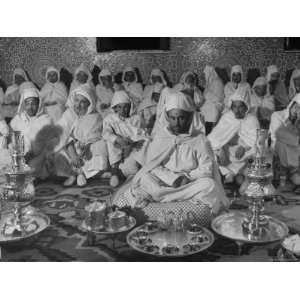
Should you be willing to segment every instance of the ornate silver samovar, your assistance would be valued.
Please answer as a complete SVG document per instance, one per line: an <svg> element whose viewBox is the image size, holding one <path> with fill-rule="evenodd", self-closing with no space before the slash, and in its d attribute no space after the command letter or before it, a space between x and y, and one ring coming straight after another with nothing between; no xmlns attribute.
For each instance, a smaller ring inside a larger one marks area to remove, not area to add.
<svg viewBox="0 0 300 300"><path fill-rule="evenodd" d="M23 224L26 218L23 214L22 210L31 203L34 197L35 193L33 182L34 179L33 174L34 170L28 166L25 162L24 153L24 138L20 131L15 131L11 133L11 158L12 164L5 171L5 175L6 183L2 187L2 196L1 194L2 201L9 205L9 203L13 203L14 215L13 220L10 220L6 226L13 226L15 231L22 233L24 229Z"/></svg>
<svg viewBox="0 0 300 300"><path fill-rule="evenodd" d="M255 155L252 162L247 169L246 179L243 190L241 193L248 203L248 207L247 211L233 210L220 215L213 220L211 225L214 231L223 236L236 241L240 249L241 245L245 243L268 243L282 240L288 233L288 227L282 222L264 213L264 200L267 198L272 198L276 196L276 191L272 184L273 175L272 164L271 165L272 157L270 150L268 156L268 134L267 130L257 129L256 148Z"/></svg>
<svg viewBox="0 0 300 300"><path fill-rule="evenodd" d="M268 130L263 129L257 129L256 148L256 153L253 161L247 169L247 179L248 184L243 193L249 205L247 216L243 223L243 229L248 233L255 236L260 235L262 228L268 225L268 219L264 214L264 199L267 197L272 197L275 195L276 191L273 185L272 186L273 173L271 161L271 157L267 157Z"/></svg>

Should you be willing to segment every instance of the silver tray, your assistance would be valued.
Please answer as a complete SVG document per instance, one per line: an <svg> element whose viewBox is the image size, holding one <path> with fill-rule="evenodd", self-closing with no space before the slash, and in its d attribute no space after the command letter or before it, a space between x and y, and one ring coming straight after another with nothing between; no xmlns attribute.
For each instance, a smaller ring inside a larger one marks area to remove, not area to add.
<svg viewBox="0 0 300 300"><path fill-rule="evenodd" d="M131 247L137 251L142 253L159 257L182 257L187 256L201 252L209 248L214 242L214 236L212 232L202 226L202 233L189 233L185 231L167 231L158 226L158 230L148 231L145 228L145 224L136 228L130 232L127 236L127 242ZM147 237L146 244L141 245L137 236L140 232L147 232ZM168 245L172 245L178 248L178 251L171 253L164 251ZM196 245L191 241L198 236L205 237L205 241L200 242ZM189 244L193 244L194 249L189 246L185 247Z"/></svg>
<svg viewBox="0 0 300 300"><path fill-rule="evenodd" d="M128 222L126 226L121 227L117 230L115 230L109 226L108 225L104 227L97 228L93 228L87 223L89 223L89 219L88 218L82 222L81 227L83 230L98 234L113 234L125 232L132 229L136 224L136 221L134 217L130 216L128 218Z"/></svg>
<svg viewBox="0 0 300 300"><path fill-rule="evenodd" d="M230 212L219 216L215 218L212 222L211 226L213 230L217 233L222 236L239 242L250 243L268 243L278 241L284 239L288 234L288 227L282 222L276 219L269 216L266 216L269 222L268 226L265 227L260 237L256 237L251 235L243 231L242 224L247 215L246 213L238 211L239 212Z"/></svg>
<svg viewBox="0 0 300 300"><path fill-rule="evenodd" d="M24 223L25 228L29 229L28 230L21 233L21 235L15 235L5 234L4 229L4 228L9 220L13 218L13 213L8 211L6 212L2 212L0 222L0 243L4 243L15 242L23 240L33 236L41 232L47 228L50 224L50 220L49 217L42 213L35 210L32 210L34 211L25 214L26 220Z"/></svg>

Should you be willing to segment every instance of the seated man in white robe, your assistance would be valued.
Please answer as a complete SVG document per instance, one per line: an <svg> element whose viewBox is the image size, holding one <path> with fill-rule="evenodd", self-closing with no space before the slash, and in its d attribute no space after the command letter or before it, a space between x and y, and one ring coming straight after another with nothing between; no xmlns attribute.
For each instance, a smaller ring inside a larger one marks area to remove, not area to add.
<svg viewBox="0 0 300 300"><path fill-rule="evenodd" d="M239 89L229 97L229 104L230 110L224 113L216 126L208 136L208 138L217 157L220 167L221 174L225 177L225 182L231 182L235 179L240 186L244 181L245 177L243 174L249 158L255 154L255 146L257 131L260 128L259 123L255 115L250 112L250 97L247 89L245 90Z"/></svg>
<svg viewBox="0 0 300 300"><path fill-rule="evenodd" d="M139 115L132 115L132 102L128 95L125 91L116 91L113 97L111 105L112 111L109 115L107 115L103 121L103 137L106 141L109 155L109 162L114 176L111 179L111 185L118 185L120 179L124 179L119 171L119 166L130 153L136 149L138 149L142 146L144 141L147 137L145 130L141 128L141 121ZM119 176L120 178L115 178Z"/></svg>
<svg viewBox="0 0 300 300"><path fill-rule="evenodd" d="M9 128L5 120L1 114L0 112L0 149L4 149L7 148L7 138L9 135Z"/></svg>
<svg viewBox="0 0 300 300"><path fill-rule="evenodd" d="M278 68L276 65L272 65L267 67L267 71L266 76L268 83L267 94L273 96L274 98L275 105L275 109L276 111L281 110L286 108L289 102L289 98L288 95L287 90L284 83L280 78L280 73Z"/></svg>
<svg viewBox="0 0 300 300"><path fill-rule="evenodd" d="M156 120L157 107L160 97L162 90L165 86L161 83L157 82L152 87L152 93L145 98L140 104L138 108L138 114L140 115L141 119L141 127L145 129L149 134L151 134L154 124Z"/></svg>
<svg viewBox="0 0 300 300"><path fill-rule="evenodd" d="M58 142L60 131L55 129L49 116L44 111L43 101L40 98L38 89L33 88L29 88L22 91L17 114L12 120L10 124L12 130L21 132L24 137L25 155L25 159L29 166L33 167L35 171L35 176L44 180L49 174L45 162Z"/></svg>
<svg viewBox="0 0 300 300"><path fill-rule="evenodd" d="M95 89L95 87L92 81L92 75L90 71L87 66L83 63L75 70L73 80L70 87L69 96L71 96L72 91L79 87L80 86L85 84L89 84L91 88Z"/></svg>
<svg viewBox="0 0 300 300"><path fill-rule="evenodd" d="M150 98L154 90L156 83L160 84L164 87L168 86L167 85L167 82L165 78L164 73L158 68L156 68L151 71L149 80L149 84L146 85L144 89L142 99L143 97L143 101Z"/></svg>
<svg viewBox="0 0 300 300"><path fill-rule="evenodd" d="M273 149L275 150L276 155L278 155L282 169L282 172L286 173L290 181L295 185L300 185L300 171L299 167L300 147L300 94L297 94L290 103L287 108L281 111L275 112L272 114L270 128Z"/></svg>
<svg viewBox="0 0 300 300"><path fill-rule="evenodd" d="M12 161L10 152L8 148L9 128L4 118L3 118L0 113L0 186L6 182L5 175L3 171L5 169L9 166L10 166Z"/></svg>
<svg viewBox="0 0 300 300"><path fill-rule="evenodd" d="M259 121L261 128L268 129L269 127L270 122L272 113L275 111L275 105L273 96L267 95L267 81L265 77L258 77L255 81L252 88L250 106L251 104L251 110L257 117Z"/></svg>
<svg viewBox="0 0 300 300"><path fill-rule="evenodd" d="M243 71L241 66L240 65L236 65L231 68L230 80L225 86L224 90L225 98L224 102L225 106L225 108L230 109L229 103L229 99L232 94L238 89L242 88L243 89L248 89L249 93L250 93L251 88L249 84L245 81Z"/></svg>
<svg viewBox="0 0 300 300"><path fill-rule="evenodd" d="M300 69L297 69L293 70L290 80L289 89L289 99L292 100L295 96L296 94L300 93Z"/></svg>
<svg viewBox="0 0 300 300"><path fill-rule="evenodd" d="M98 80L99 78L99 83L96 87L97 103L96 108L97 110L101 115L103 119L110 111L111 100L112 100L114 92L115 92L115 88L113 80L113 76L109 69L104 69L99 73Z"/></svg>
<svg viewBox="0 0 300 300"><path fill-rule="evenodd" d="M9 120L15 116L17 112L18 107L20 100L20 87L24 82L28 82L28 77L26 73L23 69L19 68L16 68L13 73L13 84L8 87L5 93L3 101L1 104L1 110L3 117L8 119Z"/></svg>
<svg viewBox="0 0 300 300"><path fill-rule="evenodd" d="M197 86L197 76L194 72L188 71L183 73L180 79L179 83L176 84L173 88L178 91L184 91L189 94L191 98L194 102L194 104L197 110L201 110L200 109L204 102L204 98L201 91L200 90Z"/></svg>
<svg viewBox="0 0 300 300"><path fill-rule="evenodd" d="M80 86L74 90L70 99L70 106L63 115L61 119L58 123L64 131L63 138L54 156L55 171L58 176L68 177L64 184L66 186L71 186L77 181L77 186L82 186L86 185L88 179L101 172L106 170L108 165L106 144L102 137L102 118L95 108L96 100L89 84L85 84Z"/></svg>
<svg viewBox="0 0 300 300"><path fill-rule="evenodd" d="M10 154L7 148L9 148L8 147L9 127L4 119L0 113L0 170L2 170L2 168L10 164L11 160L10 158ZM0 183L2 182L1 180Z"/></svg>
<svg viewBox="0 0 300 300"><path fill-rule="evenodd" d="M208 135L219 119L220 114L223 109L224 103L224 85L221 79L216 72L214 67L207 65L204 69L205 83L205 87L203 95L204 97L204 103L201 108L201 112L204 117L205 125L205 131Z"/></svg>
<svg viewBox="0 0 300 300"><path fill-rule="evenodd" d="M194 131L195 111L194 107L182 92L174 92L169 95L165 106L164 113L166 120L166 127L162 130L154 137L153 141L145 145L143 160L140 161L142 168L135 176L129 187L130 191L127 205L134 207L144 207L150 202L169 202L190 201L195 204L206 204L216 215L223 207L227 207L229 203L222 186L218 171L218 167L215 161L213 152L207 139L204 134L199 134L198 130Z"/></svg>
<svg viewBox="0 0 300 300"><path fill-rule="evenodd" d="M65 109L65 105L67 100L68 94L67 89L64 83L60 81L60 76L59 72L56 68L52 67L48 67L45 75L46 81L45 85L41 88L40 94L41 98L44 103L46 113L50 116L54 123L58 121L61 117Z"/></svg>
<svg viewBox="0 0 300 300"><path fill-rule="evenodd" d="M130 98L133 102L136 108L138 106L142 100L143 94L143 89L142 84L138 82L138 76L135 69L131 67L126 67L123 72L122 77L122 85L125 90L128 94Z"/></svg>

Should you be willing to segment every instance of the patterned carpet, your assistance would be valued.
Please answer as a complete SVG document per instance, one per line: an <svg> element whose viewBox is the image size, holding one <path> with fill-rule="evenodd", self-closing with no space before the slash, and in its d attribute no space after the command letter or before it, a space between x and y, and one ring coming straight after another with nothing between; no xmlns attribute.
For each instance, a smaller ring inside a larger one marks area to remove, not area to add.
<svg viewBox="0 0 300 300"><path fill-rule="evenodd" d="M91 244L91 237L80 226L85 216L84 206L96 199L107 199L114 191L110 188L105 180L95 179L83 188L72 187L67 188L62 187L61 182L46 182L38 184L36 188L36 198L33 205L48 215L51 220L51 225L38 235L27 240L18 243L1 245L2 255L2 260L7 261L162 261L154 257L141 254L131 249L126 243L126 234L119 234L113 239L109 236L97 235L95 243ZM199 254L179 259L170 259L166 261L279 261L278 255L281 246L277 243L266 245L244 245L238 256L238 248L235 242L216 236L216 240L211 248ZM271 203L266 203L266 212L286 222L292 231L300 231L300 207L297 201L300 197L291 193L286 195L290 203L284 206ZM241 209L245 208L244 202L235 199L232 209ZM136 217L138 225L144 221L144 216L137 211L130 211ZM227 187L228 196L233 197L233 187Z"/></svg>

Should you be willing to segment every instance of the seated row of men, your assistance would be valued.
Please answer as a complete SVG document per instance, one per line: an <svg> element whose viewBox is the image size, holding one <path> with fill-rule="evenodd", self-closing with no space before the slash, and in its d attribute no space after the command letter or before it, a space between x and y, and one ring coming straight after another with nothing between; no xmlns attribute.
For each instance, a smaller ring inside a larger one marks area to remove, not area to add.
<svg viewBox="0 0 300 300"><path fill-rule="evenodd" d="M107 70L102 70L99 76L103 85L98 88L98 95L110 91L107 103L98 100L96 91L89 82L73 85L64 105L60 105L59 100L53 105L49 105L46 98L51 98L55 92L59 94L60 88L52 88L59 84L58 71L52 68L48 68L49 92L45 99L45 86L40 93L31 82L26 81L19 85L18 91L20 96L16 114L8 126L3 118L0 129L3 141L11 129L23 132L25 142L26 161L35 168L37 177L44 178L54 175L66 177L65 185L71 185L76 182L80 186L84 186L89 178L109 170L113 176L110 181L112 185L116 185L131 175L135 175L134 181L142 190L145 196L154 200L175 201L179 198L214 203L219 207L225 197L219 176L218 169L228 182L235 178L240 185L244 180L244 172L248 158L255 153L256 130L269 122L273 148L280 159L282 166L286 168L293 183L299 186L299 135L300 97L298 93L284 110L274 112L274 103L266 92L268 80L260 76L254 84L252 89L245 83L238 86L223 101L213 102L214 96L221 91L218 77L213 67L207 66L204 71L206 78L206 85L203 95L195 84L195 75L191 72L185 73L179 84L170 89L164 84L162 71L155 69L151 75L151 82L144 90L145 97L140 101L136 76L132 68L127 68L124 73L124 85L112 86L111 73ZM211 119L214 126L207 138L203 135ZM2 160L9 157L3 148ZM52 84L50 76L55 77ZM258 105L253 105L255 98Z"/></svg>

